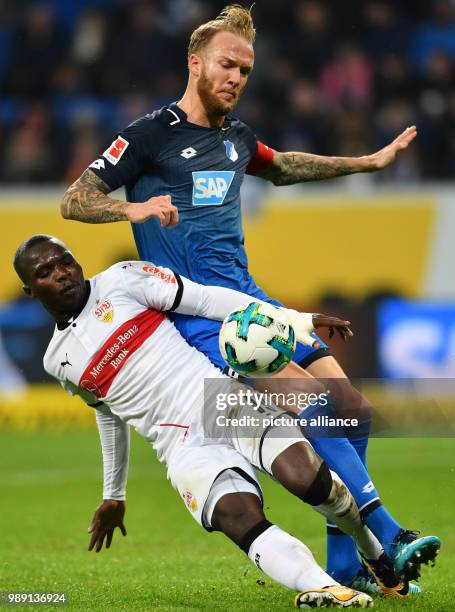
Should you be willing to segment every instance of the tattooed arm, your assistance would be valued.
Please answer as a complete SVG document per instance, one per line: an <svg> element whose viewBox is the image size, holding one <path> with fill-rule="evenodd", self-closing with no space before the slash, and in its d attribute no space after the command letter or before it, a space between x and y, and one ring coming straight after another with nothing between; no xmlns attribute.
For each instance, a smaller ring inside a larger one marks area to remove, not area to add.
<svg viewBox="0 0 455 612"><path fill-rule="evenodd" d="M271 181L278 186L294 184L301 182L321 180L362 172L371 172L380 170L392 163L399 152L407 147L417 134L415 126L406 129L390 144L374 154L361 157L328 157L296 152L289 152L281 153L275 151L272 162L260 173L261 177Z"/></svg>
<svg viewBox="0 0 455 612"><path fill-rule="evenodd" d="M178 223L178 210L171 202L170 196L162 196L152 197L144 203L131 203L111 198L107 195L113 190L91 170L87 169L66 191L61 202L61 213L64 218L89 223L106 223L120 221L129 221L133 223L142 223L153 217L158 217L162 226L170 227Z"/></svg>

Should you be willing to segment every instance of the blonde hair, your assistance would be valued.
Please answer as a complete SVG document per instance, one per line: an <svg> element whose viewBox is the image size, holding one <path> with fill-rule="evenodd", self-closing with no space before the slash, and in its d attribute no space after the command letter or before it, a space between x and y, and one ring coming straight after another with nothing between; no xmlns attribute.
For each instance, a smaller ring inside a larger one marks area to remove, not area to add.
<svg viewBox="0 0 455 612"><path fill-rule="evenodd" d="M188 48L188 55L198 52L208 44L215 34L221 31L228 31L239 35L246 39L250 44L253 44L256 36L256 32L251 14L252 7L248 9L238 4L234 4L224 7L218 16L214 19L199 26L191 35Z"/></svg>

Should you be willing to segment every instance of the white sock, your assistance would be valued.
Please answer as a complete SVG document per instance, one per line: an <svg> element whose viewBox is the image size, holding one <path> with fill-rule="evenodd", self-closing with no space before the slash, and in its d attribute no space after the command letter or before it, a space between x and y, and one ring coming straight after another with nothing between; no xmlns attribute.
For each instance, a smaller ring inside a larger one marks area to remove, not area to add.
<svg viewBox="0 0 455 612"><path fill-rule="evenodd" d="M345 533L351 536L354 540L359 550L365 558L375 560L379 558L383 552L383 548L377 538L366 525L364 525L361 519L358 507L352 495L343 482L335 472L331 471L333 482L332 490L326 502L314 508L335 524Z"/></svg>
<svg viewBox="0 0 455 612"><path fill-rule="evenodd" d="M295 591L315 589L338 584L318 566L309 548L301 542L276 526L272 525L257 537L250 546L248 553L249 558L266 574L274 580L284 586Z"/></svg>

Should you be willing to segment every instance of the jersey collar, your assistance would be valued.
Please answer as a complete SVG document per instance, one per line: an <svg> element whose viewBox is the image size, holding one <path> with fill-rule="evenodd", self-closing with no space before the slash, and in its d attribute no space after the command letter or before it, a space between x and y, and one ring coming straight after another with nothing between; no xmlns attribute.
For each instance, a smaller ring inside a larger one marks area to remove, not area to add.
<svg viewBox="0 0 455 612"><path fill-rule="evenodd" d="M186 113L178 106L177 101L171 103L168 107L181 121L186 123L189 126L204 130L223 131L227 131L231 126L234 120L231 115L226 115L223 125L219 128L213 128L202 126L197 125L188 121Z"/></svg>
<svg viewBox="0 0 455 612"><path fill-rule="evenodd" d="M67 321L61 322L57 322L56 325L58 330L61 331L67 328L80 314L86 306L90 298L91 290L91 284L89 280L85 281L87 291L85 300L81 308L72 315Z"/></svg>

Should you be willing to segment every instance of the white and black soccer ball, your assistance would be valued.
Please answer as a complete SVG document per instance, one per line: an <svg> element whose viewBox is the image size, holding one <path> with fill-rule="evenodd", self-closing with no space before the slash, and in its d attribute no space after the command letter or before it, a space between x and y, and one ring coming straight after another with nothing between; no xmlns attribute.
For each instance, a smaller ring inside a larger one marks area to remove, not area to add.
<svg viewBox="0 0 455 612"><path fill-rule="evenodd" d="M232 312L226 317L220 330L219 343L221 354L228 365L239 374L246 377L264 377L273 375L280 371L292 361L295 352L296 342L294 330L288 321L283 310L271 304L252 302L244 307Z"/></svg>

